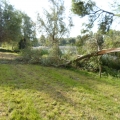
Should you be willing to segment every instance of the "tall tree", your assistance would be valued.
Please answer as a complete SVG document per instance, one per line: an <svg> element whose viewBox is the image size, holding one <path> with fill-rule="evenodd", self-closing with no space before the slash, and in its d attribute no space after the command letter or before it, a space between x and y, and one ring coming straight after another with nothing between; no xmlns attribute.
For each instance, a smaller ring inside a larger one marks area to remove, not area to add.
<svg viewBox="0 0 120 120"><path fill-rule="evenodd" d="M3 40L4 33L3 32L4 28L3 23L3 12L4 6L3 5L3 1L0 1L0 42L4 41Z"/></svg>
<svg viewBox="0 0 120 120"><path fill-rule="evenodd" d="M14 43L17 44L19 40L23 37L29 40L37 39L36 38L36 28L35 24L28 15L18 10L17 10L10 4L5 0L1 0L0 3L0 42L8 42L14 44Z"/></svg>
<svg viewBox="0 0 120 120"><path fill-rule="evenodd" d="M5 2L5 7L3 13L4 24L3 22L4 30L4 36L5 34L4 40L7 41L12 41L10 40L14 41L18 39L21 33L21 15L20 11L14 9L13 6L6 3Z"/></svg>
<svg viewBox="0 0 120 120"><path fill-rule="evenodd" d="M23 37L29 40L37 39L36 38L36 25L27 14L23 13L22 14L22 31Z"/></svg>
<svg viewBox="0 0 120 120"><path fill-rule="evenodd" d="M41 35L39 41L40 45L44 46L46 43L46 39L44 35Z"/></svg>
<svg viewBox="0 0 120 120"><path fill-rule="evenodd" d="M83 17L88 16L89 18L89 23L84 25L88 28L92 28L96 20L97 22L98 20L99 31L100 29L102 33L107 33L105 32L109 31L110 27L112 24L115 16L116 17L120 17L120 14L118 14L118 10L120 13L120 9L116 9L116 11L112 12L107 11L102 9L103 8L99 8L96 4L96 3L91 0L85 0L87 1L79 0L72 0L72 10L73 12L81 17ZM119 5L115 6L118 8L119 8Z"/></svg>
<svg viewBox="0 0 120 120"><path fill-rule="evenodd" d="M21 20L21 15L20 11L16 10L13 6L9 4L5 1L3 0L0 5L0 10L1 8L0 15L0 41L2 42L6 41L8 42L12 40L13 41L18 40L16 39L20 37L19 36L21 33L21 24L22 18Z"/></svg>
<svg viewBox="0 0 120 120"><path fill-rule="evenodd" d="M68 25L66 25L65 20L66 20L65 17L65 12L64 1L62 0L49 0L50 4L50 6L49 10L44 10L45 19L43 19L43 17L39 15L38 16L38 22L40 31L44 34L45 34L46 37L49 38L49 42L50 40L52 45L53 51L53 55L57 57L59 57L59 40L69 32L69 29L72 25L72 20L70 16L68 20Z"/></svg>

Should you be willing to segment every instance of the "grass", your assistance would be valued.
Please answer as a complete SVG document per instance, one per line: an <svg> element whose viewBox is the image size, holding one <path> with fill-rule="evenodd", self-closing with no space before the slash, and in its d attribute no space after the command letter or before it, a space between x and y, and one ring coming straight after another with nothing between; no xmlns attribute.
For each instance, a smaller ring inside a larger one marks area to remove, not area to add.
<svg viewBox="0 0 120 120"><path fill-rule="evenodd" d="M73 120L119 120L120 118L120 92L119 94L120 88L120 79L116 79L110 76L105 78L100 79L96 74L86 72L73 69L60 69L49 67L44 67L37 65L17 64L19 63L12 60L17 57L17 54L12 53L8 53L6 50L5 53L0 53L1 58L0 59L0 74L0 120Z"/></svg>
<svg viewBox="0 0 120 120"><path fill-rule="evenodd" d="M84 72L85 71L63 69L59 68L45 67L37 65L15 64L0 64L0 120L120 120L120 79L115 79L111 77L107 78L103 78L101 79L95 74Z"/></svg>

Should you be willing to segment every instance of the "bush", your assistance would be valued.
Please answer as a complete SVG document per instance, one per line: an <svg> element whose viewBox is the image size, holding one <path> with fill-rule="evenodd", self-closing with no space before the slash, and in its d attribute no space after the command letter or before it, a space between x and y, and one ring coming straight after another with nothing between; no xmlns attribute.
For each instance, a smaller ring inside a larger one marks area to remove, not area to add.
<svg viewBox="0 0 120 120"><path fill-rule="evenodd" d="M120 71L109 67L108 66L104 66L102 67L103 75L111 76L115 77L120 78Z"/></svg>
<svg viewBox="0 0 120 120"><path fill-rule="evenodd" d="M42 57L43 55L47 55L48 53L48 51L46 50L38 49L40 50L36 49L34 50L30 48L28 48L23 50L22 49L22 53L23 61L30 63L42 63Z"/></svg>
<svg viewBox="0 0 120 120"><path fill-rule="evenodd" d="M120 68L120 61L119 57L114 56L110 55L103 55L101 59L103 65L108 66L110 68L119 70Z"/></svg>
<svg viewBox="0 0 120 120"><path fill-rule="evenodd" d="M51 55L48 51L48 50L39 49L35 49L27 48L28 49L21 50L22 54L22 60L25 62L35 64L39 64L47 66L55 65L53 66L60 64L60 59L58 57Z"/></svg>

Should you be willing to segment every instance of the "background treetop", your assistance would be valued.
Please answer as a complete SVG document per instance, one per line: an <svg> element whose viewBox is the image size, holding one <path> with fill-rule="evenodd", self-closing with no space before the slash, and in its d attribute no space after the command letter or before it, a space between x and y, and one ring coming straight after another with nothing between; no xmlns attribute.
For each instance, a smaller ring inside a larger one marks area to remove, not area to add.
<svg viewBox="0 0 120 120"><path fill-rule="evenodd" d="M114 11L110 12L112 11L107 11L97 6L95 2L91 0L84 1L82 0L72 0L72 9L73 13L77 14L78 16L83 17L88 16L88 20L89 20L87 24L84 24L87 29L91 29L94 25L97 20L98 25L98 29L103 33L107 33L105 32L109 31L110 28L115 19L113 18L117 17L120 17L120 13L119 15L120 10L120 6L117 2L117 4L115 3L111 5L111 9L114 5L116 8L116 10L114 7Z"/></svg>

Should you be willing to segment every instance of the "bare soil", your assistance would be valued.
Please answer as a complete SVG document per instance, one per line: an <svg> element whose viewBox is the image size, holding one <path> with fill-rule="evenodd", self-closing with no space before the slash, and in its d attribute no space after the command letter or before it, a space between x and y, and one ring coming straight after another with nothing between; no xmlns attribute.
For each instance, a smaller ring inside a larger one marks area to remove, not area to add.
<svg viewBox="0 0 120 120"><path fill-rule="evenodd" d="M14 53L10 53L0 52L0 59L4 60L2 59L9 60L14 60L19 57L18 56L18 55Z"/></svg>

